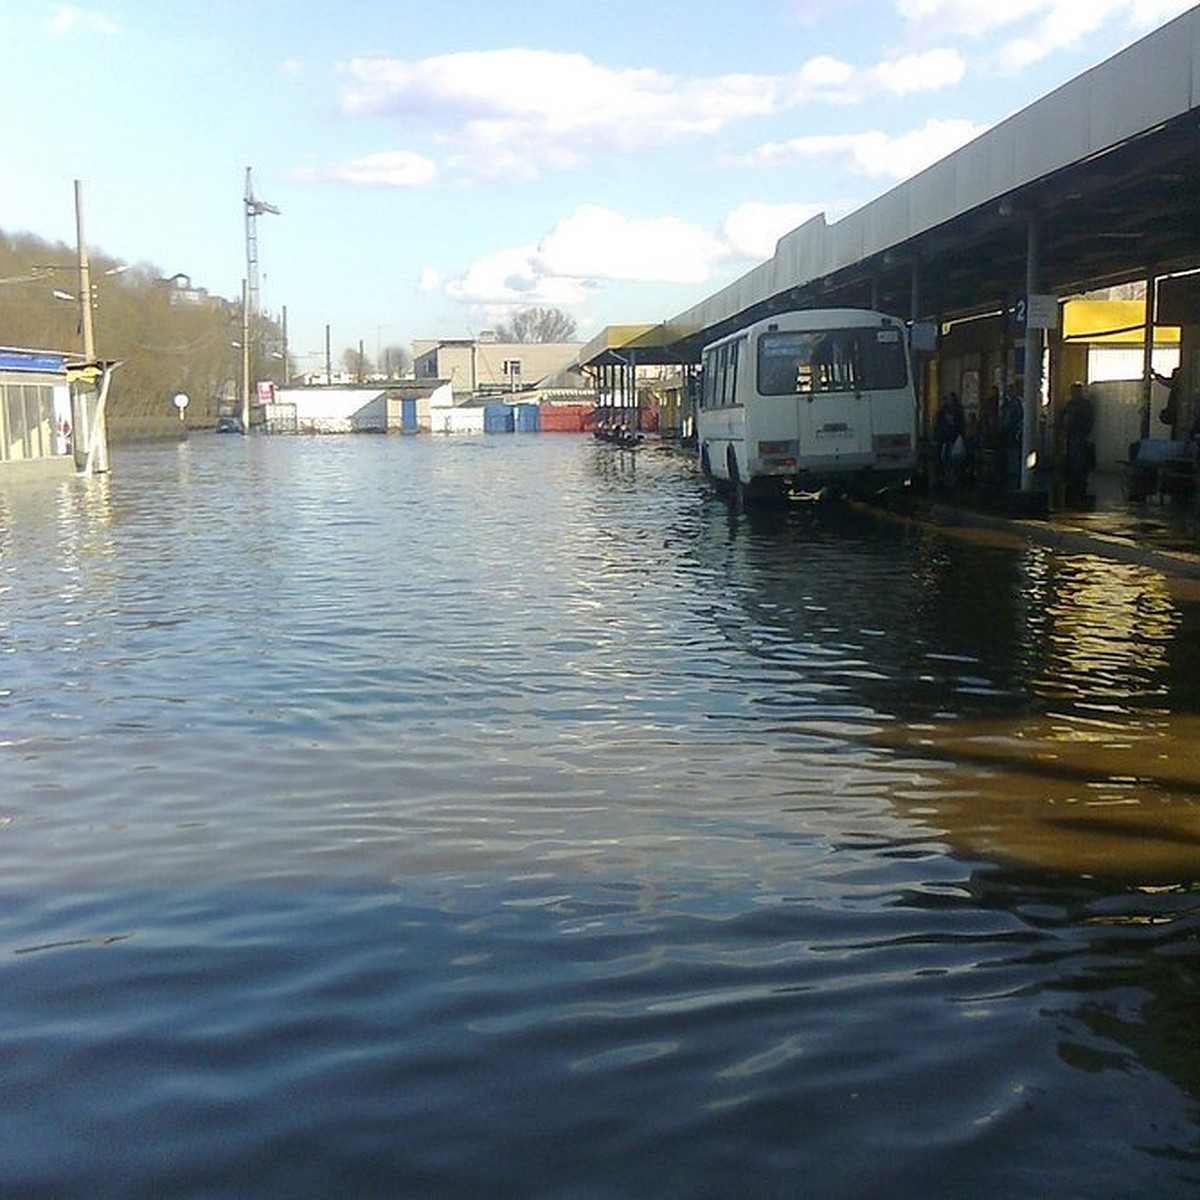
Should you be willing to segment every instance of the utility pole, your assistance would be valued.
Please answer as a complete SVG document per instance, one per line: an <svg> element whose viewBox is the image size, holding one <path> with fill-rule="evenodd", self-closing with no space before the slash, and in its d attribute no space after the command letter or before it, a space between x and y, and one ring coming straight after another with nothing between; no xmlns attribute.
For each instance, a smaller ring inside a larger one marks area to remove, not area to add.
<svg viewBox="0 0 1200 1200"><path fill-rule="evenodd" d="M95 361L95 355L89 255L84 230L81 180L74 180L74 188L76 215L79 288L80 322L83 345L83 355L86 362L90 364Z"/></svg>
<svg viewBox="0 0 1200 1200"><path fill-rule="evenodd" d="M282 322L281 326L282 336L283 370L283 383L285 388L290 385L290 371L288 341L288 320L287 307L285 304L282 308Z"/></svg>
<svg viewBox="0 0 1200 1200"><path fill-rule="evenodd" d="M106 413L107 400L114 364L104 365L100 378L98 390L94 390L94 406L86 394L77 398L84 417L84 425L87 429L87 451L83 473L87 475L106 473L110 470L107 434ZM96 361L91 300L90 262L84 230L81 181L74 180L76 214L79 284L80 326L83 343L84 367L94 375ZM77 431L81 427L75 399L72 399L72 423Z"/></svg>
<svg viewBox="0 0 1200 1200"><path fill-rule="evenodd" d="M242 279L242 318L241 341L242 363L241 411L242 434L248 434L250 427L250 320L248 280Z"/></svg>

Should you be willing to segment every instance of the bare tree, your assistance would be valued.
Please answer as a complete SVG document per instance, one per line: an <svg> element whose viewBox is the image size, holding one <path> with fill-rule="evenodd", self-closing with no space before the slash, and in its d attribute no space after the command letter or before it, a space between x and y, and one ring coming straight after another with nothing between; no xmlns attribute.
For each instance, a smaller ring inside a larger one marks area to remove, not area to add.
<svg viewBox="0 0 1200 1200"><path fill-rule="evenodd" d="M411 357L405 349L397 345L389 345L382 350L379 366L380 371L389 379L403 378L411 370Z"/></svg>
<svg viewBox="0 0 1200 1200"><path fill-rule="evenodd" d="M515 312L510 321L497 324L495 332L499 341L514 343L543 343L564 342L574 340L576 332L576 323L573 317L557 308L549 307L529 307Z"/></svg>
<svg viewBox="0 0 1200 1200"><path fill-rule="evenodd" d="M360 382L369 377L373 370L373 366L368 356L364 354L360 348L346 347L340 357L340 362L345 373Z"/></svg>

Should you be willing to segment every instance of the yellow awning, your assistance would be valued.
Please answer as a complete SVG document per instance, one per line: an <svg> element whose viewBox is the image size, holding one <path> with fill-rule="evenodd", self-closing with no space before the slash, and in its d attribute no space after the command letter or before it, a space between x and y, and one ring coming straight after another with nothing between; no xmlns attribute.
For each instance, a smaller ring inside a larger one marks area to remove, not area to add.
<svg viewBox="0 0 1200 1200"><path fill-rule="evenodd" d="M1110 345L1141 345L1144 339L1145 305L1144 300L1107 300L1075 299L1063 304L1063 337L1065 341ZM1178 345L1180 335L1178 327L1156 326L1154 330L1154 344Z"/></svg>
<svg viewBox="0 0 1200 1200"><path fill-rule="evenodd" d="M676 337L665 323L609 325L580 350L578 360L581 366L599 365L627 359L631 351L636 353L638 362L644 365L676 361L666 350L675 343Z"/></svg>

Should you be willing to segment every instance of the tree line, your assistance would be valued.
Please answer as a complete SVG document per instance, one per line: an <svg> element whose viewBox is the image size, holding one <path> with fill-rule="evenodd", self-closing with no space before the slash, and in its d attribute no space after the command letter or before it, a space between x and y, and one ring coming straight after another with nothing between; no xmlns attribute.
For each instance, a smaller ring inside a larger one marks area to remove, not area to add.
<svg viewBox="0 0 1200 1200"><path fill-rule="evenodd" d="M96 356L122 363L114 374L109 403L110 430L114 438L177 434L181 424L172 399L181 392L189 397L185 424L196 427L212 426L223 409L236 407L240 393L242 365L242 304L192 288L184 277L167 278L153 264L124 265L99 251L90 254L91 312ZM0 346L81 353L82 349L78 262L75 247L30 235L0 233ZM251 379L282 383L289 377L282 355L282 329L271 316L258 317L251 330Z"/></svg>
<svg viewBox="0 0 1200 1200"><path fill-rule="evenodd" d="M178 434L182 425L172 399L179 393L187 394L186 427L212 427L223 413L236 411L240 398L242 367L242 300L230 300L196 289L182 276L167 277L153 264L125 265L98 250L90 253L91 311L96 356L123 364L114 374L109 401L110 431L115 439ZM24 233L0 233L0 346L75 353L83 351L76 247ZM286 360L282 326L269 314L256 317L250 330L251 386L262 380L284 385L296 376L295 364ZM522 308L493 330L499 342L519 343L572 341L576 331L575 320L558 308ZM411 370L411 356L402 346L390 345L380 350L378 364L366 357L361 345L345 349L337 360L342 372L356 379L401 378Z"/></svg>

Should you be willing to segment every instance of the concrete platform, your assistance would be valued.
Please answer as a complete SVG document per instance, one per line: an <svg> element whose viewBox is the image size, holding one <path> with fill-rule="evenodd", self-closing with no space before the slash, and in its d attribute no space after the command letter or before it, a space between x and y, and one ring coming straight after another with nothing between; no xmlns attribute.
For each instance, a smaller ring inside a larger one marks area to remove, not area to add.
<svg viewBox="0 0 1200 1200"><path fill-rule="evenodd" d="M937 496L886 510L889 517L941 526L949 532L955 529L986 529L998 535L1028 540L1068 552L1096 554L1124 562L1138 563L1167 574L1200 579L1200 508L1196 501L1150 500L1134 502L1124 498L1123 477L1098 475L1092 479L1088 508L1075 510L1049 508L1044 516L1022 514L1019 506L983 506L973 503L970 497Z"/></svg>

